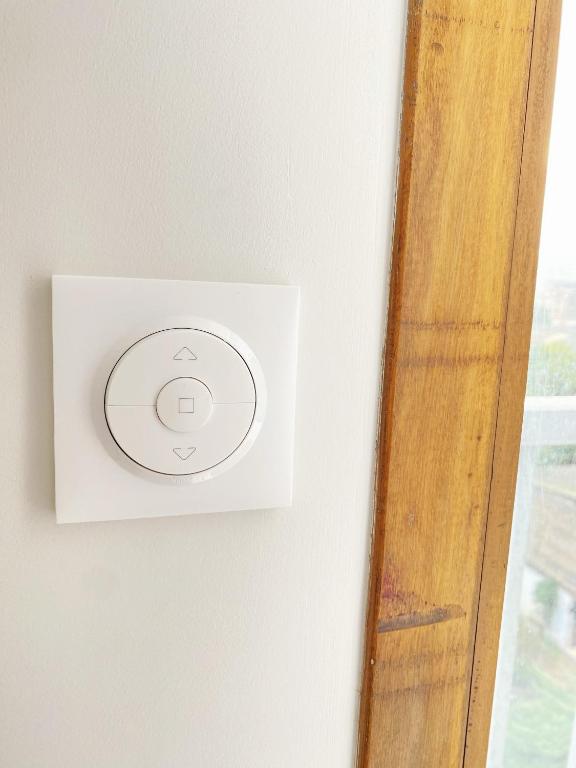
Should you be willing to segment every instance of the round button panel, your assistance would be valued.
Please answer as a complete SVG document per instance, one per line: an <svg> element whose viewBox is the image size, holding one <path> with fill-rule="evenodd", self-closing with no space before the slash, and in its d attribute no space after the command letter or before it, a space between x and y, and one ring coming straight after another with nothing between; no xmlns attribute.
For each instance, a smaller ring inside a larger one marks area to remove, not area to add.
<svg viewBox="0 0 576 768"><path fill-rule="evenodd" d="M105 413L110 432L123 452L141 466L158 473L173 475L189 475L206 471L221 463L235 452L244 441L252 426L256 407L256 392L252 375L246 361L232 345L213 333L197 329L178 329L161 330L137 341L119 359L109 377L105 395Z"/></svg>

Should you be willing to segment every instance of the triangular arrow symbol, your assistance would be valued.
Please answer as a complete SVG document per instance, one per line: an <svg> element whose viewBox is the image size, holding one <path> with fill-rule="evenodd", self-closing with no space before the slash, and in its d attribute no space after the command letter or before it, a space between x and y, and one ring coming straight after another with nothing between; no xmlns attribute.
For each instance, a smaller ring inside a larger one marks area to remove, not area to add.
<svg viewBox="0 0 576 768"><path fill-rule="evenodd" d="M174 355L173 360L197 360L197 357L188 347L184 346Z"/></svg>
<svg viewBox="0 0 576 768"><path fill-rule="evenodd" d="M187 460L195 452L196 448L194 447L190 447L186 448L174 448L173 451L182 461Z"/></svg>

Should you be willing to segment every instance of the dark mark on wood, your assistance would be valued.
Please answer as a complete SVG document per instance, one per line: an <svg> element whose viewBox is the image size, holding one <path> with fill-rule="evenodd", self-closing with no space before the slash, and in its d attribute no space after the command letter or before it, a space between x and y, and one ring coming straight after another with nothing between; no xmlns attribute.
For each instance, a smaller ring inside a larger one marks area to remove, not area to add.
<svg viewBox="0 0 576 768"><path fill-rule="evenodd" d="M411 685L400 687L392 687L389 689L372 691L371 696L374 699L381 699L392 698L401 695L407 695L412 696L415 694L428 694L432 691L450 687L458 686L466 679L465 675L458 675L425 683L425 682L418 681Z"/></svg>
<svg viewBox="0 0 576 768"><path fill-rule="evenodd" d="M414 0L414 6L409 8L408 14L409 18L416 16L421 17L428 21L445 25L447 27L458 27L469 26L481 28L487 31L493 30L498 31L509 31L512 33L520 33L526 35L532 35L534 30L533 26L529 25L523 25L519 26L515 25L506 26L498 19L493 20L489 18L465 16L454 14L447 14L434 11L423 8L423 4L422 0Z"/></svg>
<svg viewBox="0 0 576 768"><path fill-rule="evenodd" d="M457 657L463 657L468 655L468 647L461 643L459 644L452 644L441 650L421 651L416 655L411 653L405 657L388 659L388 658L380 659L376 658L373 665L388 673L397 672L412 672L415 670L430 668L443 662L448 658L453 660Z"/></svg>
<svg viewBox="0 0 576 768"><path fill-rule="evenodd" d="M443 320L431 321L412 319L405 319L401 321L402 326L421 331L465 331L469 330L490 331L499 331L502 327L502 323L496 320L488 321L480 319L476 320Z"/></svg>
<svg viewBox="0 0 576 768"><path fill-rule="evenodd" d="M378 633L383 633L436 624L464 617L465 613L461 606L457 605L448 605L446 606L436 607L428 611L418 612L418 611L389 618L380 621L377 629Z"/></svg>
<svg viewBox="0 0 576 768"><path fill-rule="evenodd" d="M407 357L399 359L399 366L409 368L463 368L480 365L499 365L500 355L480 354L458 357L452 357L437 355L429 355L418 357Z"/></svg>

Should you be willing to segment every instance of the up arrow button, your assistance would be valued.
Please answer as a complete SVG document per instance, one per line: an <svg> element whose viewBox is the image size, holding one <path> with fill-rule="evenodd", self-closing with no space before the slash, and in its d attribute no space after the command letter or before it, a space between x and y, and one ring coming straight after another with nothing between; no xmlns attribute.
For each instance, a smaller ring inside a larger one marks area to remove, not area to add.
<svg viewBox="0 0 576 768"><path fill-rule="evenodd" d="M173 356L173 360L181 361L182 360L186 360L190 361L197 360L197 357L188 347L184 346Z"/></svg>

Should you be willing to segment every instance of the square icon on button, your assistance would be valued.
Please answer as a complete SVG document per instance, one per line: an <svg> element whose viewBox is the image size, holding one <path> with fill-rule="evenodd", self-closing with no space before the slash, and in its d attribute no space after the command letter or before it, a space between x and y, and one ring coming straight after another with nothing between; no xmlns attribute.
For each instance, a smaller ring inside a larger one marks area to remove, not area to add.
<svg viewBox="0 0 576 768"><path fill-rule="evenodd" d="M179 413L183 413L194 414L194 403L195 397L179 397Z"/></svg>
<svg viewBox="0 0 576 768"><path fill-rule="evenodd" d="M58 523L84 522L286 507L292 504L293 460L299 289L293 286L216 283L99 277L53 276L53 343L56 512Z"/></svg>

